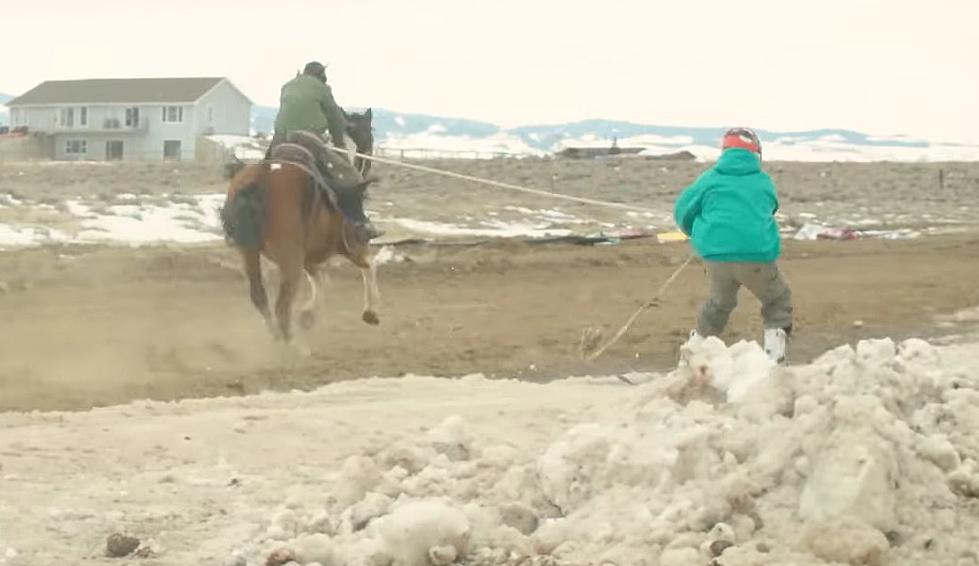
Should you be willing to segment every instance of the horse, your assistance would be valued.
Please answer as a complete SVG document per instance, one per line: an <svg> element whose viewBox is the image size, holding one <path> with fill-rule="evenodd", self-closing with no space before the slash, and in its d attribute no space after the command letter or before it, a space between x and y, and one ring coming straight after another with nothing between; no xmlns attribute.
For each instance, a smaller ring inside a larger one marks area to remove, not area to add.
<svg viewBox="0 0 979 566"><path fill-rule="evenodd" d="M299 326L308 331L314 325L318 270L328 260L337 255L345 257L362 271L364 293L363 322L374 326L380 323L377 311L380 296L369 244L354 237L350 225L341 213L316 187L309 168L300 163L272 159L250 164L232 164L225 168L230 180L221 215L226 240L240 252L248 282L251 302L261 315L273 337L288 343L292 338L292 304L304 274L310 286L310 297L300 309ZM364 114L347 113L347 133L358 153L371 154L373 150L372 112L369 108ZM262 256L279 267L280 281L273 322L261 267ZM354 198L365 200L367 186L377 179L368 177L351 191ZM370 168L368 159L356 157L353 166L365 174Z"/></svg>

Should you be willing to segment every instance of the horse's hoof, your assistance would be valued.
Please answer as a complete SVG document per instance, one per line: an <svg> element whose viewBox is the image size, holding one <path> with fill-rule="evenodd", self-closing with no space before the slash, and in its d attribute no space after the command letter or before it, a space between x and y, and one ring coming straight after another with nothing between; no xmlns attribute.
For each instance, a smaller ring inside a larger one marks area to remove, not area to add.
<svg viewBox="0 0 979 566"><path fill-rule="evenodd" d="M362 321L370 325L379 325L380 321L378 316L375 312L371 311L365 311L362 316Z"/></svg>
<svg viewBox="0 0 979 566"><path fill-rule="evenodd" d="M292 341L280 341L277 345L280 361L284 363L293 363L298 360L308 359L312 356L312 352L309 346L303 343Z"/></svg>
<svg viewBox="0 0 979 566"><path fill-rule="evenodd" d="M294 342L290 344L293 354L297 357L303 359L310 358L312 354L310 347L308 345Z"/></svg>
<svg viewBox="0 0 979 566"><path fill-rule="evenodd" d="M315 316L313 311L303 311L299 313L298 319L298 323L300 327L304 330L310 330L313 326L315 322Z"/></svg>

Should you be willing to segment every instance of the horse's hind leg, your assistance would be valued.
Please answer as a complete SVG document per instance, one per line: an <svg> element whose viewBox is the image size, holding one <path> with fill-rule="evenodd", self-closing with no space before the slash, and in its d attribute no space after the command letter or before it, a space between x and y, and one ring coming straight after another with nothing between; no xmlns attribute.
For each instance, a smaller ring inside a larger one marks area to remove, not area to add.
<svg viewBox="0 0 979 566"><path fill-rule="evenodd" d="M362 268L362 274L364 290L364 309L362 319L365 323L372 325L376 325L380 323L377 311L380 299L380 295L377 282L377 276L376 269L372 264L366 268Z"/></svg>
<svg viewBox="0 0 979 566"><path fill-rule="evenodd" d="M303 272L302 263L298 261L281 261L279 266L281 279L279 292L276 304L276 316L278 320L280 334L285 342L289 342L292 337L291 318L293 301Z"/></svg>
<svg viewBox="0 0 979 566"><path fill-rule="evenodd" d="M273 323L269 306L267 293L264 284L261 266L261 258L259 250L243 250L242 255L244 260L246 275L249 282L251 300L254 306L262 316L267 326L274 336L276 336L275 328Z"/></svg>
<svg viewBox="0 0 979 566"><path fill-rule="evenodd" d="M308 266L303 271L310 288L310 295L308 299L302 306L299 313L298 324L305 330L310 330L315 322L315 309L317 297L317 282L315 272Z"/></svg>

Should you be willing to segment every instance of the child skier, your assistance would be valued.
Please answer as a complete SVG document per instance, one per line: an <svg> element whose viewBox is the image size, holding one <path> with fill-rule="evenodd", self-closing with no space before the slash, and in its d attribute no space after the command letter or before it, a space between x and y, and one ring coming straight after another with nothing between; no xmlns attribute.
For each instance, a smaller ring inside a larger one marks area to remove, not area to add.
<svg viewBox="0 0 979 566"><path fill-rule="evenodd" d="M690 186L683 191L676 203L674 213L676 222L684 233L689 236L698 255L705 261L710 297L701 307L696 328L691 335L716 336L723 331L736 304L740 287L744 286L761 301L764 326L764 350L777 364L785 361L788 339L791 333L793 312L790 289L777 264L781 251L780 232L774 216L779 206L774 183L761 167L761 144L756 134L747 128L735 128L726 132L722 141L722 153L715 166L705 172Z"/></svg>

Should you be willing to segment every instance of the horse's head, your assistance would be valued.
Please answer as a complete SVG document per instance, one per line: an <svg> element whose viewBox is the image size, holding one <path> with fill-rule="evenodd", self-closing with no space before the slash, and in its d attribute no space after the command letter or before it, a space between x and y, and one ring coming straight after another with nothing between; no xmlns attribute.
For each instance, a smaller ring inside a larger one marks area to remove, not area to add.
<svg viewBox="0 0 979 566"><path fill-rule="evenodd" d="M372 122L372 109L368 108L364 113L344 113L347 121L347 132L356 144L359 152L366 154L372 154L374 141Z"/></svg>
<svg viewBox="0 0 979 566"><path fill-rule="evenodd" d="M372 155L374 142L372 122L372 109L368 108L364 113L350 113L344 112L347 125L346 129L347 133L355 143L358 153ZM354 164L358 171L366 176L370 170L372 164L370 160L357 157Z"/></svg>

